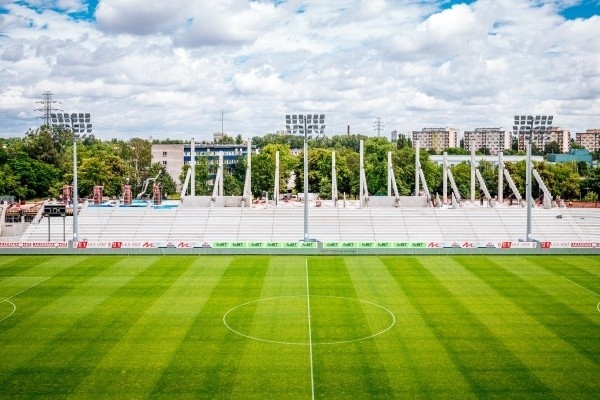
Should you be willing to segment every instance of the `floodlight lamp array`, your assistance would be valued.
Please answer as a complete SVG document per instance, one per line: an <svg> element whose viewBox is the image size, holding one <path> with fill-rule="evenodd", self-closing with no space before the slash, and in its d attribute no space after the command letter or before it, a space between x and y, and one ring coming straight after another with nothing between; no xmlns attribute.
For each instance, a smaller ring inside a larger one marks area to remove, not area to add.
<svg viewBox="0 0 600 400"><path fill-rule="evenodd" d="M298 134L302 135L307 134L313 134L323 135L325 128L325 114L288 114L286 117L286 130L288 134ZM305 130L305 121L306 123L306 133Z"/></svg>
<svg viewBox="0 0 600 400"><path fill-rule="evenodd" d="M552 126L553 122L553 115L535 115L537 116L529 115L515 115L514 118L513 132L515 135L520 134L529 134L533 131L534 132L546 132L550 130Z"/></svg>
<svg viewBox="0 0 600 400"><path fill-rule="evenodd" d="M92 126L90 113L74 113L70 114L66 113L51 113L51 123L53 127L63 128L70 129L74 133L92 133Z"/></svg>

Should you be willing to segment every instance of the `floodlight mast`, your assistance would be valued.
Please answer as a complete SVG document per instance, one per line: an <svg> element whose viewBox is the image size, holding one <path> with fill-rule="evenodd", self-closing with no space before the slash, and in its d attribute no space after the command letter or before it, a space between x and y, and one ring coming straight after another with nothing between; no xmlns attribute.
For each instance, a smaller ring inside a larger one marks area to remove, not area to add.
<svg viewBox="0 0 600 400"><path fill-rule="evenodd" d="M531 211L532 204L531 195L532 197L531 166L531 137L526 146L526 192L527 214L527 222L526 241L531 243L532 239L532 209Z"/></svg>
<svg viewBox="0 0 600 400"><path fill-rule="evenodd" d="M304 155L304 242L309 242L308 230L309 226L308 221L308 148L307 137L308 133L307 126L307 116L305 115L303 116L304 130L304 145L303 149Z"/></svg>
<svg viewBox="0 0 600 400"><path fill-rule="evenodd" d="M72 198L73 204L73 224L72 243L72 247L76 248L78 240L78 191L77 168L77 138L75 134L73 134L73 194Z"/></svg>

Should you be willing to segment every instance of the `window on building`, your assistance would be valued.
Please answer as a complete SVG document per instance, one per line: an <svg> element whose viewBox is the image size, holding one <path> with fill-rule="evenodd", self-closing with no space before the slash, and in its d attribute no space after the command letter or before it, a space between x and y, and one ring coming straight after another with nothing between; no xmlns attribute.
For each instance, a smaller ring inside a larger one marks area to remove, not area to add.
<svg viewBox="0 0 600 400"><path fill-rule="evenodd" d="M162 154L163 157L166 157L167 155L167 151L163 151Z"/></svg>
<svg viewBox="0 0 600 400"><path fill-rule="evenodd" d="M167 161L165 160L164 159L162 163L164 167L165 166L167 165Z"/></svg>

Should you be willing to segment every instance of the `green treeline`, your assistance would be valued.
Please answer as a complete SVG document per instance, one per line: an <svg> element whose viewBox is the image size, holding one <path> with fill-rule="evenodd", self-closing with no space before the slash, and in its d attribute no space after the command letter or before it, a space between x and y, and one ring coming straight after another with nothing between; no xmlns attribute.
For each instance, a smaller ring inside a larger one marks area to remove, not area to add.
<svg viewBox="0 0 600 400"><path fill-rule="evenodd" d="M309 139L309 191L326 199L331 197L332 152L336 153L336 164L338 192L350 198L357 196L359 189L359 152L360 140L364 140L366 178L370 195L387 195L387 153L392 151L392 161L398 189L401 195L410 195L414 188L414 162L415 152L410 141L405 139L393 143L386 139L355 135L339 135L330 137ZM73 159L73 134L67 130L44 126L34 131L30 131L22 138L0 139L0 195L12 195L19 199L36 199L60 196L63 185L72 183ZM152 163L150 140L137 139L101 141L92 135L77 136L79 196L91 196L93 185L103 185L105 196L121 196L123 184L131 184L134 195L140 192L146 179L155 177L161 171L158 179L165 194L172 195L177 191L176 184L160 163ZM303 192L303 153L295 154L292 149L303 149L303 138L299 136L269 134L253 138L252 142L260 151L252 157L252 191L254 196L261 196L274 191L275 153L280 151L280 192L290 185L293 192ZM543 162L534 164L552 194L567 200L584 198L595 201L600 194L600 168L587 168L586 164L554 164ZM232 167L225 170L224 185L226 195L242 195L247 161L244 156ZM421 150L420 160L431 194L442 193L442 166L434 164L425 150ZM216 168L200 157L196 170L196 194L203 195L212 193L212 177ZM451 168L459 190L464 197L470 194L470 166L464 162ZM483 162L479 169L492 196L497 195L497 169L489 163ZM525 162L505 164L521 194L525 191ZM542 194L534 179L533 194L535 198ZM225 136L223 142L241 142L241 135L234 139ZM189 166L185 165L178 178L182 182ZM511 193L505 182L505 197Z"/></svg>

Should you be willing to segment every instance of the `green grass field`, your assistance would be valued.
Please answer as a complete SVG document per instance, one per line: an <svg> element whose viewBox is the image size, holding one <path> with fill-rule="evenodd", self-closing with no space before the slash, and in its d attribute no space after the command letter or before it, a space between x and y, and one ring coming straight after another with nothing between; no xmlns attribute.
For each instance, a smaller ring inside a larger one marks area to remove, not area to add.
<svg viewBox="0 0 600 400"><path fill-rule="evenodd" d="M215 256L1 256L0 265L0 399L26 398L185 399L353 399L434 398L571 399L598 398L600 391L600 256L385 256L379 257Z"/></svg>

